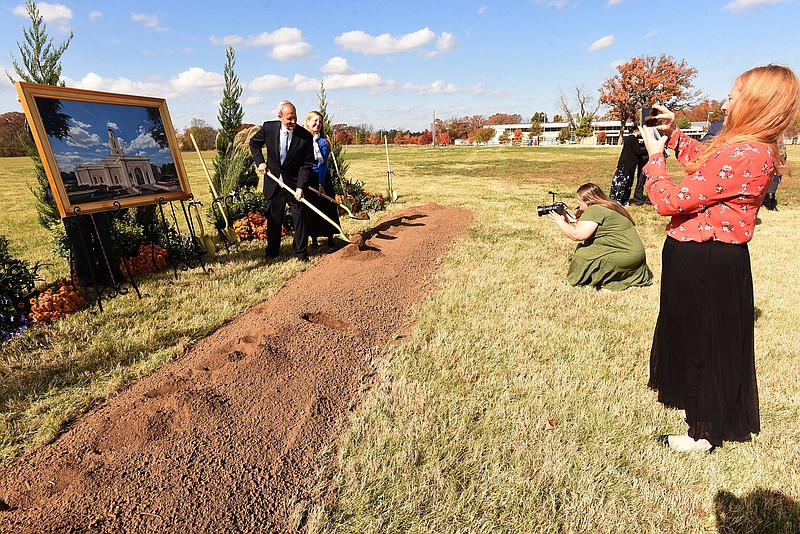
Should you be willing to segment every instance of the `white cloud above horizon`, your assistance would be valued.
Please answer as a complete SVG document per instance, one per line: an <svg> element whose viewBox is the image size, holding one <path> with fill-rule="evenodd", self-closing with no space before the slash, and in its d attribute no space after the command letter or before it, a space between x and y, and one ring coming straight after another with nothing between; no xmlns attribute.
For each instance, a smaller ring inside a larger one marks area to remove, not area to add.
<svg viewBox="0 0 800 534"><path fill-rule="evenodd" d="M792 2L795 0L735 0L725 5L722 9L736 12L741 12L765 6Z"/></svg>
<svg viewBox="0 0 800 534"><path fill-rule="evenodd" d="M587 52L594 52L601 49L606 48L610 46L614 43L615 39L614 35L606 35L597 40L587 47Z"/></svg>
<svg viewBox="0 0 800 534"><path fill-rule="evenodd" d="M53 4L45 2L35 4L40 16L46 24L52 24L57 28L60 33L69 33L70 27L73 17L73 13L71 9L63 4ZM25 18L29 18L28 12L25 4L20 4L11 9L12 14Z"/></svg>
<svg viewBox="0 0 800 534"><path fill-rule="evenodd" d="M197 91L221 91L224 86L224 77L220 73L209 72L197 67L192 67L175 75L166 82L154 78L148 81L135 81L125 77L113 78L105 78L93 72L88 72L80 81L64 77L68 86L82 89L145 96L151 96L163 98L170 98Z"/></svg>
<svg viewBox="0 0 800 534"><path fill-rule="evenodd" d="M155 14L137 13L130 13L131 20L142 23L146 27L159 32L165 32L169 29L161 25L161 17L163 16L161 12L157 11Z"/></svg>
<svg viewBox="0 0 800 534"><path fill-rule="evenodd" d="M334 56L328 60L328 62L320 68L321 72L336 74L349 74L355 72L354 68L350 66L346 58L339 56Z"/></svg>
<svg viewBox="0 0 800 534"><path fill-rule="evenodd" d="M333 41L345 50L359 53L365 55L384 55L407 52L427 45L434 42L436 43L435 51L429 51L428 55L434 55L451 50L455 44L455 39L452 33L444 32L438 36L430 28L426 27L414 32L395 37L388 33L384 33L376 36L371 35L361 30L348 31L336 37Z"/></svg>
<svg viewBox="0 0 800 534"><path fill-rule="evenodd" d="M214 36L210 36L210 42L215 45L231 46L235 48L247 48L252 47L256 48L267 47L272 48L268 56L279 61L286 61L306 58L311 56L313 48L305 39L301 30L293 27L282 27L272 32L264 32L246 37L233 34L219 38Z"/></svg>

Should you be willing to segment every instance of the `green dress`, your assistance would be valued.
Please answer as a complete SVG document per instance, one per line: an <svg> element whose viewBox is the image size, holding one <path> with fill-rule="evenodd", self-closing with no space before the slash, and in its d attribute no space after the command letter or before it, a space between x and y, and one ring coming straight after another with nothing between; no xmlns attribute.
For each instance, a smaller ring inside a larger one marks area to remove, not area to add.
<svg viewBox="0 0 800 534"><path fill-rule="evenodd" d="M590 205L579 220L596 222L598 226L593 236L578 245L568 271L567 278L571 285L588 285L613 290L623 290L630 287L651 285L650 271L647 266L644 246L634 225L623 215L600 204Z"/></svg>

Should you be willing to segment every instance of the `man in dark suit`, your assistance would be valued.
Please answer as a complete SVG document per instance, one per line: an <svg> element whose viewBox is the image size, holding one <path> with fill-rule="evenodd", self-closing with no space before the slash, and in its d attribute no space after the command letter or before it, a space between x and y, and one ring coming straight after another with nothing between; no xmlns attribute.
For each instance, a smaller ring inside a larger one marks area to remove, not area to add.
<svg viewBox="0 0 800 534"><path fill-rule="evenodd" d="M290 207L294 226L293 254L301 261L308 261L308 231L305 207L301 201L308 186L317 184L309 184L314 161L313 138L311 134L297 124L296 108L291 102L283 101L278 106L278 120L266 121L260 130L251 138L249 145L254 161L260 173L265 174L267 169L294 191L293 196L268 176L264 176L263 193L269 201L266 256L273 259L279 254L284 214L288 203ZM266 148L267 155L266 162L261 148Z"/></svg>

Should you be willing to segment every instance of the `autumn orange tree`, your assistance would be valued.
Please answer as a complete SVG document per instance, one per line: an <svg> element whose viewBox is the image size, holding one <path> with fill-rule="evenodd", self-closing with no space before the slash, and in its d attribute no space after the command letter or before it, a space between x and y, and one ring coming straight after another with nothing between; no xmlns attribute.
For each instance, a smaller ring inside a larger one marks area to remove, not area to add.
<svg viewBox="0 0 800 534"><path fill-rule="evenodd" d="M522 116L519 114L515 114L497 113L492 115L484 122L483 126L493 125L518 124L522 122Z"/></svg>
<svg viewBox="0 0 800 534"><path fill-rule="evenodd" d="M687 116L691 121L698 122L708 121L711 122L721 120L724 118L724 114L721 109L721 107L724 101L711 100L707 99L698 103L685 111L683 115Z"/></svg>
<svg viewBox="0 0 800 534"><path fill-rule="evenodd" d="M618 73L604 81L600 89L600 102L611 106L611 114L620 121L620 140L627 122L630 118L635 120L637 108L661 104L672 110L694 105L701 92L692 86L692 81L698 72L696 68L688 66L685 60L676 61L672 56L662 54L658 56L642 56L633 58L628 62L617 67Z"/></svg>

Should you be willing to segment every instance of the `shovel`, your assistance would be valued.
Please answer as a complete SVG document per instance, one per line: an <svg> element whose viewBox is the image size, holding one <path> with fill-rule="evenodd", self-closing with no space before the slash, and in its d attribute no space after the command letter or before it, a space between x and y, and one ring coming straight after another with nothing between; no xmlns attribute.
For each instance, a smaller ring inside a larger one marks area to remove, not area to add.
<svg viewBox="0 0 800 534"><path fill-rule="evenodd" d="M214 197L214 201L216 201L225 222L225 226L222 231L227 240L232 244L238 244L241 240L237 233L233 230L227 217L224 204L221 200L217 192L209 172L207 168L201 153L195 140L193 134L190 133L190 138L198 155L200 162L205 173Z"/></svg>
<svg viewBox="0 0 800 534"><path fill-rule="evenodd" d="M204 227L200 213L197 207L198 204L203 205L198 201L192 201L189 205L192 212L197 221L198 234L197 237L197 242L201 249L207 254L213 256L216 252L216 246L210 235L205 234Z"/></svg>
<svg viewBox="0 0 800 534"><path fill-rule="evenodd" d="M386 150L387 168L387 185L388 183L387 197L392 201L396 201L398 197L397 191L393 189L392 177L393 173L390 167L388 145L388 136L384 135L385 146Z"/></svg>
<svg viewBox="0 0 800 534"><path fill-rule="evenodd" d="M318 190L313 188L310 188L314 193L323 198L344 209L347 214L349 218L356 220L369 220L370 218L368 214L363 211L354 215L350 209L344 204L337 201L333 198Z"/></svg>
<svg viewBox="0 0 800 534"><path fill-rule="evenodd" d="M300 200L316 213L339 231L338 235L345 241L349 242L350 238L345 233L339 224L336 223L316 207L304 198ZM276 177L267 169L265 175L274 181L293 196L295 193L292 189L279 179Z"/></svg>
<svg viewBox="0 0 800 534"><path fill-rule="evenodd" d="M346 189L344 185L344 181L340 173L337 161L335 155L332 150L330 154L333 161L337 176L339 179L342 192L343 201L342 206L350 213L354 207L350 202L348 198L348 194Z"/></svg>

